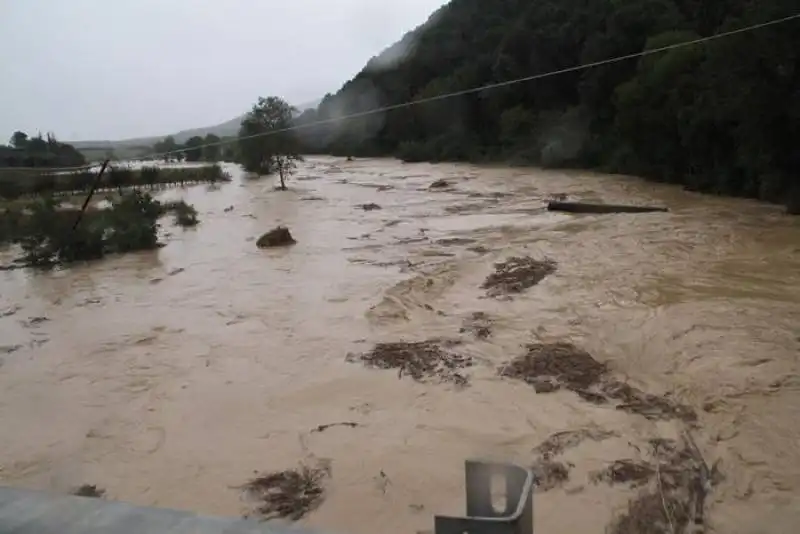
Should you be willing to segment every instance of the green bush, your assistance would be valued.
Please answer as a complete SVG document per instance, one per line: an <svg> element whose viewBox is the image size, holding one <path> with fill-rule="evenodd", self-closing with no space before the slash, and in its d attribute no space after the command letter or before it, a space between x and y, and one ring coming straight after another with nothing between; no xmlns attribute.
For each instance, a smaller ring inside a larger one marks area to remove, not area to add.
<svg viewBox="0 0 800 534"><path fill-rule="evenodd" d="M73 228L80 211L60 209L60 202L50 197L40 198L26 206L24 214L6 211L3 215L3 223L0 227L0 240L4 239L18 243L23 251L22 262L30 266L44 267L102 258L107 253L117 253L158 248L158 218L164 214L163 206L149 194L134 190L123 194L116 200L110 200L112 205L109 210L90 210L84 214L79 225ZM194 208L185 204L184 212L190 215Z"/></svg>
<svg viewBox="0 0 800 534"><path fill-rule="evenodd" d="M106 247L111 252L126 252L140 250L152 249L158 246L157 236L158 224L158 219L162 212L161 204L149 194L134 190L115 200L111 200L112 207L104 215L106 226Z"/></svg>
<svg viewBox="0 0 800 534"><path fill-rule="evenodd" d="M198 213L192 206L181 200L170 205L169 209L174 215L175 223L183 227L191 227L196 226L199 222L197 217Z"/></svg>

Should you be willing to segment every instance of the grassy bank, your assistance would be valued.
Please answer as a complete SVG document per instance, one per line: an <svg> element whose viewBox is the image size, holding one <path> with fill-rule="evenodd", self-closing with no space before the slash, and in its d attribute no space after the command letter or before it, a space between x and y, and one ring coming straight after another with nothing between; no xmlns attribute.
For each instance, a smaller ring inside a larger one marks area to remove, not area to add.
<svg viewBox="0 0 800 534"><path fill-rule="evenodd" d="M230 181L230 177L219 164L201 166L185 167L168 167L146 166L139 168L134 168L123 166L111 166L102 177L99 189L104 190L131 188L146 189L150 190L176 186L182 186L203 183L214 183ZM78 194L88 192L97 177L97 171L88 169L65 173L63 172L19 170L10 168L0 170L0 198L11 200L27 196L38 196L52 194Z"/></svg>

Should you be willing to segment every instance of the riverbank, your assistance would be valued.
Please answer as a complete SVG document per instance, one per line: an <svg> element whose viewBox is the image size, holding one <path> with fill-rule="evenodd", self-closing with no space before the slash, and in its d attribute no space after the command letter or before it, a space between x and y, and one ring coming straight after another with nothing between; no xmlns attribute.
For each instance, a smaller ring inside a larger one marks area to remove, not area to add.
<svg viewBox="0 0 800 534"><path fill-rule="evenodd" d="M593 402L564 386L547 393L499 371L537 344L572 343L605 368L597 385L623 382L641 392L690 407L696 414L694 437L705 461L722 475L706 499L706 522L720 533L794 532L800 501L800 465L793 409L800 400L797 385L800 312L800 222L773 206L745 200L702 196L632 179L583 173L450 164L400 164L395 161L309 158L285 192L274 192L271 183L236 179L209 195L202 186L186 190L185 200L196 207L203 222L196 230L167 237L168 247L36 276L21 272L0 273L0 333L5 344L0 369L0 483L66 492L83 484L97 484L113 499L234 516L253 511L239 488L259 473L323 464L329 467L322 504L301 521L329 530L354 533L429 531L433 514L463 514L463 459L477 457L534 465L553 442L564 446L549 459L563 465L535 495L535 531L602 533L642 490L633 483L609 484L600 476L623 459L653 465L652 440L680 443L687 424L679 417L655 418L618 408L620 401ZM456 355L472 364L455 370L468 381L421 381L404 372L367 368L357 359L384 343L424 342L450 340L436 355ZM554 261L556 270L515 294L487 294L486 279L512 257ZM546 212L545 201L560 192L583 202L667 205L669 213L580 215ZM257 236L279 224L289 227L298 244L288 249L258 250ZM428 189L436 180L448 181L450 188ZM164 200L176 200L182 192L170 191Z"/></svg>

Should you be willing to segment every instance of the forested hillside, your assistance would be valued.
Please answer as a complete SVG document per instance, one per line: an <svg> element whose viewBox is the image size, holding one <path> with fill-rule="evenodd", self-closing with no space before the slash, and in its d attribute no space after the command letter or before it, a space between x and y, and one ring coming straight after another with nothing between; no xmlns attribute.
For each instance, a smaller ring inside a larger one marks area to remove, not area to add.
<svg viewBox="0 0 800 534"><path fill-rule="evenodd" d="M497 160L553 166L593 167L682 184L692 190L786 202L792 194L800 212L800 19L710 42L603 66L302 130L308 150L355 156L395 155L406 160ZM300 123L325 120L477 86L529 76L682 42L799 13L797 0L481 0L453 0L426 23L372 61L336 94L326 96L317 110L303 113Z"/></svg>

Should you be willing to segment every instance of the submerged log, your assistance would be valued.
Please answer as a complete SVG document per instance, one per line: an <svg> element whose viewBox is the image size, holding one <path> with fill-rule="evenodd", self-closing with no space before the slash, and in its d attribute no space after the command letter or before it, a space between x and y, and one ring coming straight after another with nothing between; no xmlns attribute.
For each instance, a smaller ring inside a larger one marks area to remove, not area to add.
<svg viewBox="0 0 800 534"><path fill-rule="evenodd" d="M669 212L668 208L652 206L641 206L608 204L596 204L576 202L572 202L550 201L547 206L548 211L557 211L573 213L599 214L614 213L638 213L661 212Z"/></svg>

